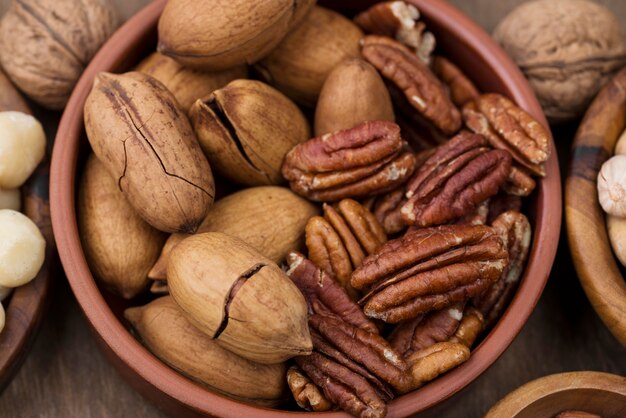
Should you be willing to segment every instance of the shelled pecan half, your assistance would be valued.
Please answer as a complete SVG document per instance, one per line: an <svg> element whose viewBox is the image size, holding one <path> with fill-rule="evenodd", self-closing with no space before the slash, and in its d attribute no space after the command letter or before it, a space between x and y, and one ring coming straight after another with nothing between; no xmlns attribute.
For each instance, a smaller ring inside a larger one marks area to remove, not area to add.
<svg viewBox="0 0 626 418"><path fill-rule="evenodd" d="M475 100L464 105L462 113L465 123L472 131L484 135L494 148L508 150L515 160L534 174L541 177L545 176L545 163L550 155L549 140L549 133L543 126L530 115L516 105L510 100L499 94L491 93L482 95Z"/></svg>
<svg viewBox="0 0 626 418"><path fill-rule="evenodd" d="M507 211L498 216L493 222L492 226L501 237L509 252L509 263L502 273L499 279L481 294L474 298L473 302L477 309L484 315L487 326L492 325L500 316L512 298L524 268L529 251L532 233L530 224L526 216L519 212L513 211Z"/></svg>
<svg viewBox="0 0 626 418"><path fill-rule="evenodd" d="M479 334L482 332L485 327L485 322L482 313L473 307L469 306L466 306L460 323L454 334L449 340L449 342L458 343L462 344L470 348L472 347Z"/></svg>
<svg viewBox="0 0 626 418"><path fill-rule="evenodd" d="M338 316L346 322L355 326L373 333L378 333L378 328L371 320L366 317L358 305L352 301L346 292L334 278L298 252L290 252L286 260L288 269L286 273L303 294L309 306L309 311L313 313L320 313L331 312Z"/></svg>
<svg viewBox="0 0 626 418"><path fill-rule="evenodd" d="M316 216L310 219L306 226L306 244L310 258L317 266L334 275L341 285L354 300L358 297L358 292L350 286L350 277L353 270L360 265L365 256L372 253L388 240L381 225L372 213L357 202L350 199L344 199L338 203L336 207L324 204L324 217Z"/></svg>
<svg viewBox="0 0 626 418"><path fill-rule="evenodd" d="M413 107L445 134L450 135L459 130L461 126L461 119L460 112L452 102L443 84L432 72L429 67L418 58L406 47L400 43L388 37L375 35L367 35L361 41L361 53L364 58L380 71L383 76L393 82L404 94Z"/></svg>
<svg viewBox="0 0 626 418"><path fill-rule="evenodd" d="M412 49L423 62L427 64L430 62L432 53L436 45L436 41L433 34L425 30L427 25L417 20L421 17L419 11L414 5L401 1L389 1L376 4L357 15L354 19L355 23L361 27L365 32L394 38L403 44Z"/></svg>
<svg viewBox="0 0 626 418"><path fill-rule="evenodd" d="M406 224L422 226L440 225L462 217L470 213L483 201L496 194L509 175L511 167L511 156L507 151L491 149L483 136L463 131L438 149L416 172L406 185L406 196L408 200L401 209L402 218Z"/></svg>
<svg viewBox="0 0 626 418"><path fill-rule="evenodd" d="M479 204L474 211L454 222L458 224L483 225L487 224L487 220L489 213L489 198Z"/></svg>
<svg viewBox="0 0 626 418"><path fill-rule="evenodd" d="M296 366L292 366L287 372L287 383L297 404L302 408L309 411L321 412L326 411L332 408L332 403L326 399L322 393L320 388L316 385Z"/></svg>
<svg viewBox="0 0 626 418"><path fill-rule="evenodd" d="M402 206L406 201L404 197L405 192L404 188L400 188L378 198L374 201L373 210L373 214L382 226L386 234L390 235L402 231L406 226L402 219L400 210Z"/></svg>
<svg viewBox="0 0 626 418"><path fill-rule="evenodd" d="M536 182L527 172L524 168L512 165L508 179L502 186L502 190L511 195L523 197L529 196L536 187Z"/></svg>
<svg viewBox="0 0 626 418"><path fill-rule="evenodd" d="M450 342L440 342L414 353L408 357L407 362L411 365L410 372L412 376L415 387L419 387L446 372L458 366L468 360L470 356L470 351L468 347L463 344Z"/></svg>
<svg viewBox="0 0 626 418"><path fill-rule="evenodd" d="M450 225L432 228L426 228L407 232L403 237L387 242L375 253L365 258L361 266L354 271L351 280L352 286L358 289L369 289L368 293L359 301L368 317L379 319L389 323L397 323L434 310L442 309L455 303L465 301L481 293L498 279L508 262L508 253L501 238L493 228L480 225Z"/></svg>
<svg viewBox="0 0 626 418"><path fill-rule="evenodd" d="M368 121L349 129L336 132L311 139L294 147L286 156L282 169L283 176L288 180L293 191L314 201L335 201L350 197L366 197L384 193L395 188L406 180L413 173L415 166L414 154L406 150L406 143L401 139L399 126L394 123L386 121Z"/></svg>
<svg viewBox="0 0 626 418"><path fill-rule="evenodd" d="M468 102L479 97L480 93L471 80L454 64L446 58L438 55L433 58L432 68L434 73L449 89L451 99L454 104L460 108Z"/></svg>

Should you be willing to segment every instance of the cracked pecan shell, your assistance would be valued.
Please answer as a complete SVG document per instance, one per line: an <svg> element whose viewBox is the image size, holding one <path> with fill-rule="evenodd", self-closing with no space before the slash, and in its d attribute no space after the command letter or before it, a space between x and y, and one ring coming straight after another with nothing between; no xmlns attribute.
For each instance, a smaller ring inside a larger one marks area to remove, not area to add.
<svg viewBox="0 0 626 418"><path fill-rule="evenodd" d="M317 216L310 219L305 227L306 237L306 244L309 254L309 258L318 266L333 275L353 299L357 299L357 292L351 287L349 282L352 271L361 264L362 260L386 242L387 238L382 227L372 213L355 201L350 199L344 199L338 203L336 208L327 204L323 205L324 217Z"/></svg>
<svg viewBox="0 0 626 418"><path fill-rule="evenodd" d="M484 135L493 147L497 149L503 149L509 151L515 160L534 174L541 177L545 176L545 163L550 155L549 140L549 133L543 126L530 115L502 95L492 93L481 96L475 100L464 105L462 113L465 123L472 131Z"/></svg>
<svg viewBox="0 0 626 418"><path fill-rule="evenodd" d="M304 296L309 307L309 312L318 313L331 312L350 324L373 333L378 333L378 329L374 323L364 315L360 308L348 295L335 279L301 254L296 252L291 252L286 259L288 266L287 274Z"/></svg>
<svg viewBox="0 0 626 418"><path fill-rule="evenodd" d="M450 96L453 103L460 108L468 102L479 97L480 93L472 82L457 66L447 59L441 56L435 56L432 67L434 73L448 88L450 92Z"/></svg>
<svg viewBox="0 0 626 418"><path fill-rule="evenodd" d="M397 323L434 310L442 309L458 302L462 302L480 294L498 279L508 262L508 254L502 239L492 227L468 225L451 225L410 231L402 237L389 241L376 252L365 259L360 267L355 270L351 279L352 287L370 290L359 302L364 308L365 315L391 323Z"/></svg>
<svg viewBox="0 0 626 418"><path fill-rule="evenodd" d="M367 121L353 128L314 138L296 146L286 155L282 170L283 176L288 180L293 191L314 201L336 201L345 198L361 198L384 193L395 188L406 180L413 173L415 166L415 157L411 152L405 151L406 145L401 139L400 129L395 123L386 121Z"/></svg>
<svg viewBox="0 0 626 418"><path fill-rule="evenodd" d="M383 76L393 82L404 94L413 107L444 134L450 135L458 131L461 126L461 119L460 112L452 102L443 84L432 72L429 67L425 64L406 47L400 43L390 38L376 35L364 36L361 42L361 53L364 58L380 71Z"/></svg>
<svg viewBox="0 0 626 418"><path fill-rule="evenodd" d="M496 194L509 175L511 167L511 156L507 151L490 149L484 136L462 132L447 143L441 146L437 150L417 171L407 184L406 196L408 200L402 207L401 212L404 222L411 225L426 226L437 225L449 222L469 214L483 201Z"/></svg>
<svg viewBox="0 0 626 418"><path fill-rule="evenodd" d="M376 4L357 15L354 19L355 23L368 33L391 37L415 51L416 55L426 64L430 62L432 53L436 45L436 41L433 34L425 30L427 25L417 20L421 17L419 11L414 5L401 1L389 1Z"/></svg>
<svg viewBox="0 0 626 418"><path fill-rule="evenodd" d="M509 252L509 262L498 280L473 300L475 306L484 315L487 326L492 325L500 316L512 298L524 268L529 251L532 233L530 224L526 216L519 212L513 211L507 211L498 216L492 223L493 227L501 237Z"/></svg>
<svg viewBox="0 0 626 418"><path fill-rule="evenodd" d="M93 87L85 103L84 116L87 135L95 154L104 165L137 213L155 228L167 232L193 233L204 218L213 201L215 190L211 169L199 146L185 113L162 83L147 75L135 71L124 74L100 73L96 76Z"/></svg>

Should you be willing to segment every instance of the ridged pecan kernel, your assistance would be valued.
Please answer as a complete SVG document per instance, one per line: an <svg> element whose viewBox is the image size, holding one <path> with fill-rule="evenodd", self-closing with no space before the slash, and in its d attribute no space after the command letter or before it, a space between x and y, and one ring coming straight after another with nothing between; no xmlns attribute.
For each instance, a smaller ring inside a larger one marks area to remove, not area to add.
<svg viewBox="0 0 626 418"><path fill-rule="evenodd" d="M461 107L466 103L477 98L480 94L475 86L469 78L454 64L446 58L439 56L435 56L434 58L432 67L435 74L449 88L451 99L456 106Z"/></svg>
<svg viewBox="0 0 626 418"><path fill-rule="evenodd" d="M465 301L481 293L498 279L508 262L508 254L500 236L491 227L468 225L450 225L411 231L400 238L386 242L376 253L367 257L359 268L354 271L351 280L352 286L358 289L368 288L369 292L359 302L364 308L364 312L368 317L382 320L389 323L396 323L413 318L427 312L445 308L455 303Z"/></svg>
<svg viewBox="0 0 626 418"><path fill-rule="evenodd" d="M412 153L405 151L406 145L400 136L400 129L395 123L386 121L368 121L349 129L340 131L314 138L296 146L286 155L282 170L283 176L288 180L293 191L312 200L319 201L335 201L350 197L366 197L386 192L393 189L404 182L414 171L415 159Z"/></svg>
<svg viewBox="0 0 626 418"><path fill-rule="evenodd" d="M321 412L331 409L332 405L324 396L321 392L321 389L316 385L296 366L292 366L287 372L287 383L298 405L302 408L310 411Z"/></svg>
<svg viewBox="0 0 626 418"><path fill-rule="evenodd" d="M475 100L466 104L463 108L463 117L467 126L472 130L485 136L494 148L508 150L515 160L534 174L540 176L545 176L545 163L550 155L549 140L549 133L543 126L530 115L503 96L493 93L481 95Z"/></svg>
<svg viewBox="0 0 626 418"><path fill-rule="evenodd" d="M388 37L374 35L364 36L361 42L361 54L367 61L380 71L383 76L393 82L404 94L413 107L445 134L450 135L458 131L461 126L461 117L459 111L449 98L448 93L443 85L432 72L429 67L413 54L410 50L400 43Z"/></svg>
<svg viewBox="0 0 626 418"><path fill-rule="evenodd" d="M406 185L408 202L400 210L405 223L412 225L427 226L444 224L469 214L483 201L496 194L509 175L511 167L511 155L506 151L489 149L484 136L461 132L447 143L441 146L437 150L418 170Z"/></svg>

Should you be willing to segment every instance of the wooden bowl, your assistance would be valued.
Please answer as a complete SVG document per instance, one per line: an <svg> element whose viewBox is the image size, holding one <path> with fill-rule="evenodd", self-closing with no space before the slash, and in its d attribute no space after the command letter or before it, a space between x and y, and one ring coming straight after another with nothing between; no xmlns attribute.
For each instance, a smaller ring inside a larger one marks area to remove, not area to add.
<svg viewBox="0 0 626 418"><path fill-rule="evenodd" d="M274 416L288 416L295 412L256 408L221 396L200 387L168 367L151 354L130 334L121 318L122 302L100 292L92 276L82 250L77 227L75 205L75 187L88 147L83 124L83 106L97 71L125 71L156 46L156 22L165 2L158 1L151 4L134 17L115 34L94 59L85 72L71 98L60 125L53 156L51 184L52 217L61 259L72 288L106 353L124 377L144 395L175 416L251 416L260 412ZM547 177L540 181L530 205L529 215L534 226L534 239L526 271L515 297L499 323L474 351L468 362L415 392L399 397L390 404L389 417L406 416L423 410L449 397L467 385L483 372L502 354L522 328L540 297L554 260L559 234L561 214L560 183L557 159L554 152L547 165ZM544 116L529 86L518 69L485 32L454 8L441 0L412 0L422 11L430 30L439 36L439 44L452 60L462 64L471 78L485 91L500 92L510 97L547 126ZM330 417L346 416L341 411L324 414Z"/></svg>
<svg viewBox="0 0 626 418"><path fill-rule="evenodd" d="M5 307L6 319L5 328L0 334L0 392L7 386L24 361L38 331L46 304L51 276L53 261L56 256L55 245L52 232L48 199L49 169L49 161L46 157L22 189L22 211L37 224L46 240L46 258L43 266L35 279L29 283L14 290ZM31 113L30 109L17 92L10 94L14 89L4 74L0 72L0 91L4 93L0 100L0 111L17 110L26 113Z"/></svg>
<svg viewBox="0 0 626 418"><path fill-rule="evenodd" d="M607 234L605 216L599 203L597 189L597 176L603 163L612 156L617 139L626 127L626 68L615 76L600 92L588 110L579 128L574 142L569 171L566 183L566 215L568 239L575 267L584 290L593 307L614 336L626 347L626 283L611 247Z"/></svg>
<svg viewBox="0 0 626 418"><path fill-rule="evenodd" d="M522 386L509 394L490 409L484 418L552 418L559 413L568 410L577 410L599 415L603 418L623 418L626 414L626 377L597 372L572 372L552 375L537 379Z"/></svg>

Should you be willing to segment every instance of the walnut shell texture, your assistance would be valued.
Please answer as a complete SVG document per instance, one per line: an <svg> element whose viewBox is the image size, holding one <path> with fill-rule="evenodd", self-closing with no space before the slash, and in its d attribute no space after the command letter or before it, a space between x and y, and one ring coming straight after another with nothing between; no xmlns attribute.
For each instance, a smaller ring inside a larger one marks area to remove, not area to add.
<svg viewBox="0 0 626 418"><path fill-rule="evenodd" d="M626 64L626 42L621 24L616 17L606 8L592 1L586 0L538 0L523 3L502 20L494 32L494 37L520 67L530 82L541 103L548 118L553 122L570 120L582 114L598 91L616 71Z"/></svg>
<svg viewBox="0 0 626 418"><path fill-rule="evenodd" d="M82 72L93 56L115 29L117 24L117 19L109 1L101 0L21 0L11 2L11 6L0 22L0 63L13 82L26 94L35 101L48 108L58 110L63 108Z"/></svg>

